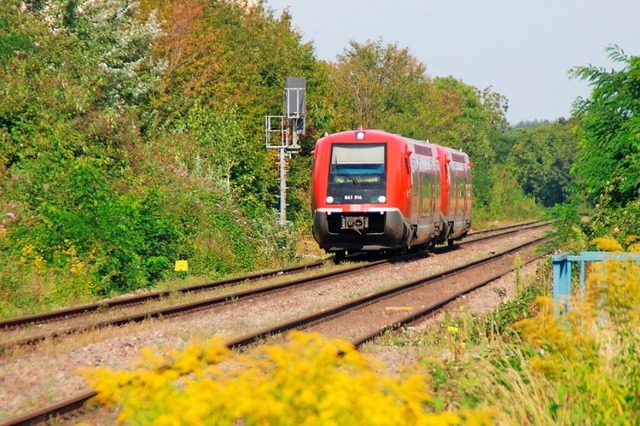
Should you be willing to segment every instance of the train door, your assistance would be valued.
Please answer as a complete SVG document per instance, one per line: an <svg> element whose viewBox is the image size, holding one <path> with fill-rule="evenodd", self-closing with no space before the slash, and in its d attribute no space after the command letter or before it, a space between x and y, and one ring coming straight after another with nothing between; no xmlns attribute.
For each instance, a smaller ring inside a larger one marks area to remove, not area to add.
<svg viewBox="0 0 640 426"><path fill-rule="evenodd" d="M440 182L441 181L440 166L439 162L437 160L433 160L432 163L433 168L434 196L434 216L433 220L434 224L440 221L441 204L442 190Z"/></svg>
<svg viewBox="0 0 640 426"><path fill-rule="evenodd" d="M437 205L437 198L439 198L440 194L437 190L437 182L438 170L436 166L438 162L434 162L431 158L426 161L425 184L428 188L425 192L425 206L428 211L425 215L425 220L427 221L429 228L429 233L434 235L435 231L434 223L439 219L436 217Z"/></svg>
<svg viewBox="0 0 640 426"><path fill-rule="evenodd" d="M411 206L411 213L409 219L412 225L417 225L421 212L421 180L420 173L421 166L420 161L415 158L411 158L411 179L412 183L411 198L412 199Z"/></svg>
<svg viewBox="0 0 640 426"><path fill-rule="evenodd" d="M456 238L464 234L467 228L466 214L468 207L468 199L467 195L468 187L468 174L467 161L464 155L457 153L452 153L452 160L450 164L451 168L452 182L451 192L452 204L452 213L454 225L451 237Z"/></svg>
<svg viewBox="0 0 640 426"><path fill-rule="evenodd" d="M465 192L464 196L465 200L465 208L464 213L465 221L465 225L467 229L471 227L471 211L472 205L471 207L472 202L471 183L471 165L467 157L467 162L465 168Z"/></svg>
<svg viewBox="0 0 640 426"><path fill-rule="evenodd" d="M472 192L471 173L471 169L467 167L467 183L466 187L467 189L466 194L467 204L467 208L466 213L469 219L470 219L472 198Z"/></svg>
<svg viewBox="0 0 640 426"><path fill-rule="evenodd" d="M458 202L458 187L457 168L455 163L450 162L448 165L449 169L450 183L450 204L449 209L454 226L455 231L455 223L457 219L459 211Z"/></svg>
<svg viewBox="0 0 640 426"><path fill-rule="evenodd" d="M420 241L428 239L431 234L431 200L430 200L433 189L430 180L430 162L424 158L420 158L420 176L421 182L420 205L421 203L420 214L418 225L418 231L417 233Z"/></svg>
<svg viewBox="0 0 640 426"><path fill-rule="evenodd" d="M437 219L436 214L439 210L439 206L438 199L440 198L439 187L439 171L437 167L437 162L430 160L429 162L430 166L429 175L429 179L431 187L430 196L430 218L432 225Z"/></svg>
<svg viewBox="0 0 640 426"><path fill-rule="evenodd" d="M463 173L460 162L456 164L456 170L457 189L457 220L461 222L463 215L463 210L464 206L463 195L464 187L463 182L464 176L463 178Z"/></svg>
<svg viewBox="0 0 640 426"><path fill-rule="evenodd" d="M451 164L450 159L446 159L448 160L445 165L448 193L447 214L448 212L447 218L451 221L455 221L456 202L456 198L455 193L456 183L454 171Z"/></svg>
<svg viewBox="0 0 640 426"><path fill-rule="evenodd" d="M446 157L444 167L444 175L442 184L445 191L446 191L444 199L445 205L443 209L448 222L453 220L454 213L453 196L453 190L454 180L452 177L450 165L450 161L448 157Z"/></svg>
<svg viewBox="0 0 640 426"><path fill-rule="evenodd" d="M462 212L463 220L465 219L469 210L469 203L470 201L468 196L469 194L469 169L465 166L462 173L462 180L461 185L462 183L461 196L463 201L463 205Z"/></svg>

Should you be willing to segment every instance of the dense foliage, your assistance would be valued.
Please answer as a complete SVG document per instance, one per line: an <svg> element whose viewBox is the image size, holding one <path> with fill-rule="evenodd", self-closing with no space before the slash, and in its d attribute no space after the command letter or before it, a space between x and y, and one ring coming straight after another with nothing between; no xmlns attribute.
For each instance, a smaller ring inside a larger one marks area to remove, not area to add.
<svg viewBox="0 0 640 426"><path fill-rule="evenodd" d="M575 105L576 115L579 121L580 150L574 171L591 202L623 206L627 203L640 198L640 56L626 55L618 46L610 46L607 51L611 60L623 67L619 70L613 69L609 70L590 66L580 66L572 70L573 76L589 81L593 88L591 98L578 100Z"/></svg>
<svg viewBox="0 0 640 426"><path fill-rule="evenodd" d="M573 308L561 316L555 315L553 303L547 298L540 300L540 312L536 317L522 321L517 325L531 351L525 355L526 371L537 383L527 388L530 395L538 394L541 405L536 411L555 424L576 424L588 419L596 424L634 424L640 413L638 394L640 382L640 367L638 353L640 349L639 316L640 267L633 262L613 260L593 264L586 282L586 289L583 297L576 297L572 302ZM595 248L604 251L629 252L640 252L637 236L632 236L623 247L610 237L595 239L592 243Z"/></svg>
<svg viewBox="0 0 640 426"><path fill-rule="evenodd" d="M157 5L112 0L103 2L61 1L47 2L7 2L0 15L0 83L4 97L0 107L0 208L4 217L0 228L0 261L9 266L0 272L1 316L27 313L35 307L40 309L149 286L172 270L174 260L189 259L191 272L212 276L289 261L296 253L292 229L275 227L273 210L275 175L262 138L261 117L279 106L284 78L289 74L313 75L317 66L310 47L301 44L286 15L278 19L260 9L247 9L241 4L200 4L191 9L167 2ZM243 48L251 44L258 57L248 58ZM216 37L203 44L197 36ZM277 58L281 54L290 58L288 64ZM238 33L237 25L247 27Z"/></svg>
<svg viewBox="0 0 640 426"><path fill-rule="evenodd" d="M517 180L525 193L532 196L543 205L548 207L572 201L573 187L573 179L570 174L570 170L577 152L577 141L573 133L574 123L569 121L548 124L543 126L528 127L517 130L510 135L514 142L507 159L509 167L509 174Z"/></svg>
<svg viewBox="0 0 640 426"><path fill-rule="evenodd" d="M34 253L41 262L36 274L70 268L77 260L91 269L93 277L88 281L96 294L105 294L113 289L126 290L136 288L158 278L166 268L169 256L180 243L181 232L179 224L169 215L162 214L162 199L156 190L140 182L129 172L135 153L132 147L140 142L137 126L142 105L150 99L153 83L162 71L162 66L151 57L150 47L159 29L153 15L143 22L135 17L136 10L126 2L100 2L84 9L74 10L69 4L53 2L44 6L34 4L25 11L18 11L16 1L5 15L6 28L21 35L22 42L4 52L4 63L0 70L4 98L0 110L0 161L2 197L0 203L10 219L8 228L12 231L1 242L3 263L28 263L29 259L20 255L25 251ZM2 291L11 295L15 289L8 282L24 279L11 270L3 279Z"/></svg>

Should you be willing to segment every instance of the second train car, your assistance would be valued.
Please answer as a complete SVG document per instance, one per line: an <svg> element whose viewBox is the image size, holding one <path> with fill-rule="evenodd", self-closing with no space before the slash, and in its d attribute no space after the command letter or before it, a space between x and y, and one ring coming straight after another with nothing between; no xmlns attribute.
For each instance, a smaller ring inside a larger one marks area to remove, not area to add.
<svg viewBox="0 0 640 426"><path fill-rule="evenodd" d="M347 252L409 249L415 246L427 247L446 242L450 244L466 235L471 226L471 165L468 155L464 152L425 141L420 141L378 130L355 130L328 135L318 140L314 150L312 189L313 235L321 248L341 259Z"/></svg>

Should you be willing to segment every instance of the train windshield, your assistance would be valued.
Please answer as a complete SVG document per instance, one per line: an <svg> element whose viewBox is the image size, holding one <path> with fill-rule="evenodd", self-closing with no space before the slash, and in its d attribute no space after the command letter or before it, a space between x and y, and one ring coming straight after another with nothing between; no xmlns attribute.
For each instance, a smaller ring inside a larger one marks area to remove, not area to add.
<svg viewBox="0 0 640 426"><path fill-rule="evenodd" d="M386 169L385 165L386 151L386 144L334 144L332 148L329 178L328 196L332 197L335 203L382 203L386 201Z"/></svg>

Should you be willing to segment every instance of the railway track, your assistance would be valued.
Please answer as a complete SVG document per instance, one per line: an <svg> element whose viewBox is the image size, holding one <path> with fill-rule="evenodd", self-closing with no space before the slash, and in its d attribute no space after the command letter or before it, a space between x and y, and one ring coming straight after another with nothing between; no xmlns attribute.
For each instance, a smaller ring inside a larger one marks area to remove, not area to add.
<svg viewBox="0 0 640 426"><path fill-rule="evenodd" d="M155 291L144 294L125 297L71 307L43 313L0 320L0 330L7 330L27 325L34 325L48 323L59 319L70 318L85 315L92 312L108 310L124 306L128 307L166 298L175 294L184 294L201 292L248 282L255 282L264 279L318 269L327 264L325 260L302 265L263 272L258 272L221 280L189 286L173 290ZM490 233L510 231L514 229L526 229L532 226L543 226L546 222L532 221L499 228L477 231L469 233L469 238ZM347 259L353 261L365 260L364 256L352 256Z"/></svg>
<svg viewBox="0 0 640 426"><path fill-rule="evenodd" d="M42 324L49 324L42 320L34 330L35 334L28 337L11 340L9 334L20 335L25 333L24 329L12 330L5 330L2 334L4 343L0 344L0 353L13 349L20 346L34 345L45 341L49 341L89 331L141 322L156 318L167 318L178 315L182 315L230 303L236 303L240 301L266 295L292 287L306 285L340 276L344 276L355 273L363 269L370 269L386 263L387 259L343 268L323 273L279 283L257 287L246 290L236 291L220 296L209 297L193 302L179 304L172 306L149 310L140 313L128 314L101 321L90 321L80 325L70 325L52 332L41 333ZM69 322L78 323L79 315L75 315Z"/></svg>
<svg viewBox="0 0 640 426"><path fill-rule="evenodd" d="M3 343L0 344L0 353L22 346L33 345L89 331L141 322L152 318L166 318L265 295L297 286L307 285L334 278L350 275L381 266L392 261L397 261L400 257L390 257L339 268L322 273L278 283L253 287L258 282L275 277L319 269L327 262L317 262L285 269L251 274L239 277L187 287L173 291L162 291L65 309L42 314L16 318L0 322L0 336ZM205 296L198 300L185 303L176 303L166 306L117 315L118 310L139 306L150 301L162 301L177 294L202 293L242 285L252 287L221 295ZM546 226L546 222L529 222L503 228L472 233L466 241L459 243L464 245L537 227ZM403 258L428 255L424 252L406 254ZM436 248L435 253L450 250L447 248Z"/></svg>
<svg viewBox="0 0 640 426"><path fill-rule="evenodd" d="M327 263L322 261L293 267L264 272L259 272L232 278L185 287L180 289L150 292L145 294L125 297L94 303L81 305L39 314L18 317L0 321L0 329L10 329L26 325L34 325L48 323L59 319L77 317L93 312L100 311L126 306L135 306L150 301L162 299L175 294L185 294L205 291L250 281L256 281L267 278L304 271L316 269L321 267Z"/></svg>
<svg viewBox="0 0 640 426"><path fill-rule="evenodd" d="M360 309L364 306L374 304L375 300L382 299L396 293L406 291L412 287L423 285L436 279L441 279L443 274L438 274L438 277L432 277L421 283L417 282L408 283L386 290L382 293L357 299L331 309L326 309L321 313L311 314L296 320L238 338L228 343L230 347L237 348L253 344L264 339L269 336L295 328L304 328L312 325L325 323L331 319L344 314L345 310L354 310ZM1 424L32 424L76 410L95 394L88 391L49 407L43 408L8 421ZM394 320L392 324L388 324L376 331L369 331L364 335L351 339L355 344L359 345L390 329L427 314L456 296L450 296L444 301L434 301L430 306L419 311L413 312L405 318ZM463 244L470 244L481 239L497 237L493 235L489 237L479 237L473 240L470 239ZM522 228L510 227L508 233L517 232ZM536 224L528 224L527 227L535 227L547 225L538 223ZM460 273L459 271L453 270L444 275ZM489 261L488 259L473 263L479 264ZM494 256L503 256L506 254L502 253ZM501 232L496 229L492 232ZM506 235L502 232L499 236ZM355 269L363 269L359 267Z"/></svg>
<svg viewBox="0 0 640 426"><path fill-rule="evenodd" d="M396 286L361 297L333 307L309 314L309 315L252 333L226 343L230 348L237 349L266 340L291 330L312 329L317 332L317 327L337 318L362 309L368 308L383 301L390 300L401 295L405 296L399 306L416 303L416 295L411 292L423 286L439 283L448 282L455 276L465 273L475 275L478 268L489 263L504 259L524 250L548 241L548 237L542 237L517 246L505 251L487 256L481 259L429 276L404 282ZM442 297L442 292L434 292L428 299L428 305L404 317L400 314L385 320L386 324L355 338L350 338L346 336L337 336L327 333L332 337L341 337L351 341L357 346L361 345L388 331L416 321L431 313L455 299L499 278L514 268L510 267L502 273L487 278L473 279L473 283L447 293L446 297ZM527 263L532 262L546 254L534 254L528 259ZM371 323L371 315L364 314L367 323ZM349 320L342 323L352 323L355 321ZM397 307L397 302L391 302Z"/></svg>

